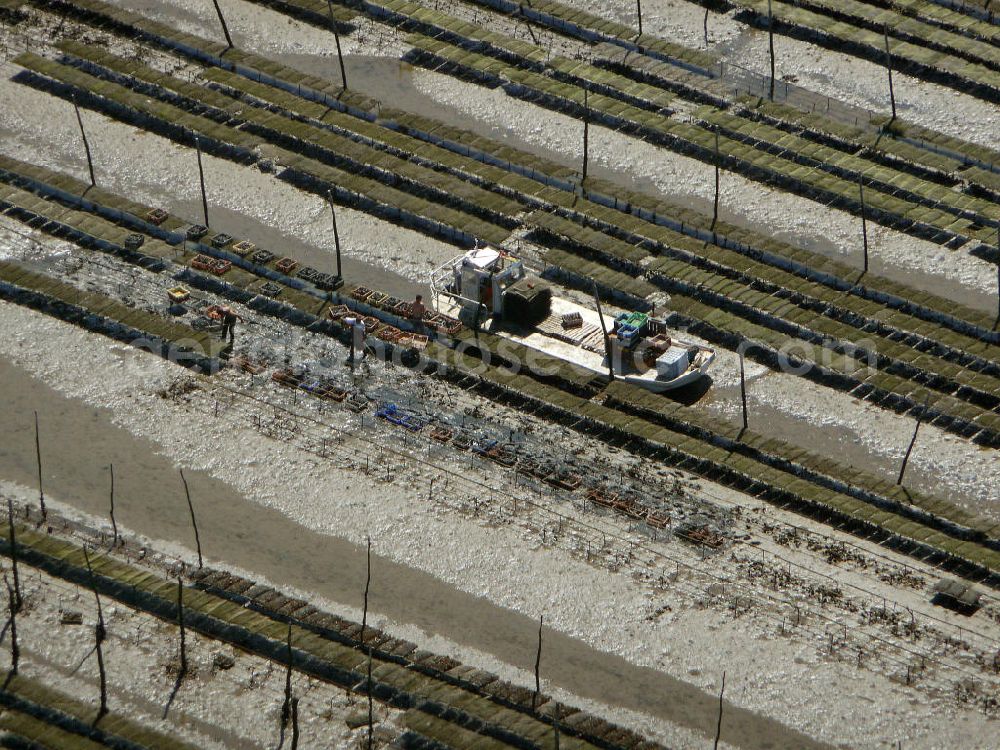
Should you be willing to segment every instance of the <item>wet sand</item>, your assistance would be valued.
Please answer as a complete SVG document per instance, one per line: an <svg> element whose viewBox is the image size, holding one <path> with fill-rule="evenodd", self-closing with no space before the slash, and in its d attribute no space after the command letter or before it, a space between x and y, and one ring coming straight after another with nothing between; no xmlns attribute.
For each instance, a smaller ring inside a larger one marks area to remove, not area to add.
<svg viewBox="0 0 1000 750"><path fill-rule="evenodd" d="M213 229L225 232L237 237L250 238L259 247L281 255L292 255L305 265L310 265L323 272L337 273L335 248L322 248L233 210L217 206L209 205L209 217ZM417 294L430 294L427 283L417 283L399 274L347 254L348 237L341 236L342 248L342 276L352 283L364 285L387 292L395 296L407 299ZM166 192L160 194L161 203L176 215L190 219L201 215L202 209L200 202L179 199Z"/></svg>
<svg viewBox="0 0 1000 750"><path fill-rule="evenodd" d="M193 536L177 469L149 443L112 424L109 413L66 398L6 360L0 359L0 411L4 418L6 438L0 445L0 476L28 486L37 486L32 410L39 410L43 459L43 481L46 492L81 511L101 517L108 516L108 464L115 463L116 519L121 525L149 537L193 547ZM356 607L362 606L365 550L347 541L309 531L277 511L250 502L227 485L202 472L186 473L192 491L203 549L207 558L250 570L264 577ZM375 555L370 605L371 612L494 655L519 669L533 669L538 625L536 621L455 589L433 577ZM711 737L714 733L719 700L692 685L594 649L578 640L546 629L541 673L548 682L582 697L656 716ZM744 748L814 748L829 747L775 721L726 704L723 736Z"/></svg>

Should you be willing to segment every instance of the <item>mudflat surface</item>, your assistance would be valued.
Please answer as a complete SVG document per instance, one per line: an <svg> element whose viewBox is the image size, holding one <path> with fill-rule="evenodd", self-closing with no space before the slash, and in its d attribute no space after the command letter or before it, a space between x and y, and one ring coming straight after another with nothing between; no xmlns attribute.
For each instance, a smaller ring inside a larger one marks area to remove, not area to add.
<svg viewBox="0 0 1000 750"><path fill-rule="evenodd" d="M194 540L179 474L170 461L156 453L153 445L112 424L109 413L62 396L9 361L0 358L0 409L5 425L5 438L0 444L0 476L30 486L37 486L33 411L40 416L44 490L85 513L107 517L109 505L109 464L115 464L116 519L121 525L144 535L193 548ZM205 557L249 569L260 575L356 607L362 606L366 551L350 542L308 530L278 512L249 501L227 485L202 472L187 472ZM532 670L537 642L537 622L458 590L433 577L376 555L373 559L373 581L369 602L373 612L489 653L517 667ZM541 672L550 683L584 697L656 716L713 736L719 700L688 684L651 669L637 667L560 633L545 630ZM724 708L725 735L746 748L814 748L829 747L775 721L727 704Z"/></svg>

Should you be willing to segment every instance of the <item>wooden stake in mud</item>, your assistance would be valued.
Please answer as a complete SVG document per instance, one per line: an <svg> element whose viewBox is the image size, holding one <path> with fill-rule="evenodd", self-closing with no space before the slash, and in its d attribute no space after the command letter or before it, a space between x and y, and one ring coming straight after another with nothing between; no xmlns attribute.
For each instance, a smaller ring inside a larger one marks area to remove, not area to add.
<svg viewBox="0 0 1000 750"><path fill-rule="evenodd" d="M553 728L554 750L560 750L560 729L559 725L560 719L560 707L557 701L554 706L553 723Z"/></svg>
<svg viewBox="0 0 1000 750"><path fill-rule="evenodd" d="M16 620L17 615L20 609L19 597L11 587L5 576L4 579L8 594L8 603L10 615L9 619L11 636L11 667L8 675L17 675L19 663L19 646L17 637Z"/></svg>
<svg viewBox="0 0 1000 750"><path fill-rule="evenodd" d="M743 430L748 429L748 412L745 379L744 354L743 348L741 346L738 352L739 356L740 372L740 382L742 406Z"/></svg>
<svg viewBox="0 0 1000 750"><path fill-rule="evenodd" d="M292 636L291 623L289 623L287 629L286 652L286 676L284 694L284 700L281 712L281 724L283 728L287 726L290 719L292 691L291 690L291 683L293 664L293 655L291 641Z"/></svg>
<svg viewBox="0 0 1000 750"><path fill-rule="evenodd" d="M40 446L39 425L38 412L34 411L35 427L35 432L36 454L38 474L39 492L39 499L42 522L44 523L47 517L47 512L45 504L43 487L42 482L42 466Z"/></svg>
<svg viewBox="0 0 1000 750"><path fill-rule="evenodd" d="M613 356L610 337L608 333L606 324L603 316L598 289L597 282L593 281L593 291L598 315L603 335L605 353L608 360L609 379L613 382L615 378L613 362Z"/></svg>
<svg viewBox="0 0 1000 750"><path fill-rule="evenodd" d="M586 182L588 171L589 149L589 122L590 114L588 96L588 89L584 87L584 120L583 143L583 164L581 186Z"/></svg>
<svg viewBox="0 0 1000 750"><path fill-rule="evenodd" d="M910 455L915 444L924 415L924 413L927 409L929 400L925 400L924 407L917 416L917 419L914 432L905 454L897 480L897 486L901 486L903 481L904 475Z"/></svg>
<svg viewBox="0 0 1000 750"><path fill-rule="evenodd" d="M218 0L213 0L214 5L225 37L229 48L233 48L234 46L225 20L223 14L219 5Z"/></svg>
<svg viewBox="0 0 1000 750"><path fill-rule="evenodd" d="M203 206L204 225L209 228L208 208L201 152L199 139L195 136L194 140L196 149L200 183L200 187Z"/></svg>
<svg viewBox="0 0 1000 750"><path fill-rule="evenodd" d="M866 206L864 197L863 182L863 176L859 175L859 190L861 206L861 212L863 239L863 249L864 253L863 262L864 273L867 274L869 267L869 245L867 231L867 225Z"/></svg>
<svg viewBox="0 0 1000 750"><path fill-rule="evenodd" d="M714 750L718 750L719 743L721 738L722 717L723 711L723 698L725 686L725 680L726 674L724 670L722 677L722 683L719 696L719 705L716 736L714 743Z"/></svg>
<svg viewBox="0 0 1000 750"><path fill-rule="evenodd" d="M110 475L110 515L113 531L113 546L117 546L118 542L118 531L115 516L114 475L113 464L109 465Z"/></svg>
<svg viewBox="0 0 1000 750"><path fill-rule="evenodd" d="M373 744L373 702L372 679L372 669L373 651L371 647L368 648L367 675L367 694L368 716L367 741L367 750L372 750Z"/></svg>
<svg viewBox="0 0 1000 750"><path fill-rule="evenodd" d="M342 78L342 87L345 91L348 88L339 35L337 22L335 22L332 0L328 0L328 5L331 27L334 33L339 65Z"/></svg>
<svg viewBox="0 0 1000 750"><path fill-rule="evenodd" d="M93 722L94 726L108 713L107 700L107 684L103 653L103 643L106 637L106 631L102 608L87 548L85 544L83 548L91 586L94 595L97 608L98 619L95 629L95 646L98 663L100 686L100 705L98 713Z"/></svg>
<svg viewBox="0 0 1000 750"><path fill-rule="evenodd" d="M336 217L336 210L333 198L332 189L327 195L331 210L332 226L334 236L336 257L337 269L337 276L343 279L341 264L341 247L340 243Z"/></svg>
<svg viewBox="0 0 1000 750"><path fill-rule="evenodd" d="M1000 227L998 227L997 234L997 280L998 302L998 321L1000 321Z"/></svg>
<svg viewBox="0 0 1000 750"><path fill-rule="evenodd" d="M180 470L180 475L183 483L190 515L195 536L196 546L198 557L198 567L200 570L203 566L203 560L199 534L192 502L189 490L188 484L182 470Z"/></svg>
<svg viewBox="0 0 1000 750"><path fill-rule="evenodd" d="M299 701L298 697L294 697L291 702L292 739L291 744L291 750L297 750L299 740L298 709Z"/></svg>
<svg viewBox="0 0 1000 750"><path fill-rule="evenodd" d="M643 34L642 15L641 0L636 0L639 36Z"/></svg>
<svg viewBox="0 0 1000 750"><path fill-rule="evenodd" d="M18 610L20 610L23 600L21 593L19 575L18 556L16 534L14 523L14 514L12 500L9 496L7 500L8 510L8 529L11 554L12 572L15 600Z"/></svg>
<svg viewBox="0 0 1000 750"><path fill-rule="evenodd" d="M92 157L88 141L82 121L81 115L75 95L72 100L81 134L87 160L91 187L96 185L95 175L92 161Z"/></svg>
<svg viewBox="0 0 1000 750"><path fill-rule="evenodd" d="M891 115L891 121L895 120L897 116L893 82L892 67L887 28L887 24L883 26L886 60L886 64L888 75L892 117Z"/></svg>
<svg viewBox="0 0 1000 750"><path fill-rule="evenodd" d="M364 592L363 607L363 617L361 635L361 645L364 645L366 633L367 621L368 602L371 578L371 540L369 535L367 538L367 564L366 583Z"/></svg>
<svg viewBox="0 0 1000 750"><path fill-rule="evenodd" d="M178 576L177 583L177 606L178 612L177 617L180 634L180 673L179 677L182 678L187 674L188 668L186 653L186 639L183 604L183 585L180 576Z"/></svg>
<svg viewBox="0 0 1000 750"><path fill-rule="evenodd" d="M715 188L714 199L713 218L711 228L713 235L713 242L717 243L717 236L715 231L718 218L719 209L720 187L720 158L719 135L717 129L715 132L715 163L714 168Z"/></svg>
<svg viewBox="0 0 1000 750"><path fill-rule="evenodd" d="M770 84L769 97L772 102L774 100L775 86L775 53L774 48L773 25L772 2L768 0L768 21L769 43L770 67Z"/></svg>
<svg viewBox="0 0 1000 750"><path fill-rule="evenodd" d="M709 9L706 7L703 24L704 30L704 40L707 48L709 42L708 35L708 29Z"/></svg>
<svg viewBox="0 0 1000 750"><path fill-rule="evenodd" d="M542 649L542 628L544 619L544 615L540 615L538 634L538 642L535 665L535 691L533 696L532 705L533 710L537 709L540 696L540 665Z"/></svg>

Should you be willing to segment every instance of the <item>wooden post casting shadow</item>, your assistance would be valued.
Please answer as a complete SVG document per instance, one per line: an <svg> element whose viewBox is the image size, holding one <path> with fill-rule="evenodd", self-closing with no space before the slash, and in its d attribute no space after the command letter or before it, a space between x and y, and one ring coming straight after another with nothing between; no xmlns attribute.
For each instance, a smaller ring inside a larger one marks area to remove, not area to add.
<svg viewBox="0 0 1000 750"><path fill-rule="evenodd" d="M294 697L291 702L292 739L291 750L297 750L299 741L298 709L299 701L299 697Z"/></svg>
<svg viewBox="0 0 1000 750"><path fill-rule="evenodd" d="M362 628L360 636L362 646L364 645L366 634L368 605L371 577L371 540L369 535L367 538L367 566L366 581L363 602L363 615Z"/></svg>
<svg viewBox="0 0 1000 750"><path fill-rule="evenodd" d="M588 173L589 149L589 123L590 115L588 89L584 87L584 120L583 143L583 164L581 186L582 187L586 181Z"/></svg>
<svg viewBox="0 0 1000 750"><path fill-rule="evenodd" d="M719 136L718 129L715 132L715 161L714 170L715 186L713 216L711 227L713 235L713 243L717 243L716 225L718 219L720 191L720 157Z"/></svg>
<svg viewBox="0 0 1000 750"><path fill-rule="evenodd" d="M12 499L9 496L7 500L8 512L8 529L11 552L12 578L13 578L15 599L17 609L20 610L23 600L21 593L19 573L18 554Z"/></svg>
<svg viewBox="0 0 1000 750"><path fill-rule="evenodd" d="M107 683L103 652L103 643L106 637L106 630L102 607L97 588L96 581L92 568L87 547L84 545L83 549L91 586L97 607L98 621L95 627L95 646L98 663L100 686L100 705L98 713L93 722L93 726L97 725L108 712L107 701Z"/></svg>
<svg viewBox="0 0 1000 750"><path fill-rule="evenodd" d="M611 345L611 341L603 315L598 290L597 282L593 281L593 291L598 315L603 335L605 353L608 360L609 379L614 382L615 378L613 363L613 354Z"/></svg>
<svg viewBox="0 0 1000 750"><path fill-rule="evenodd" d="M327 194L328 200L331 210L332 228L334 235L337 270L337 276L342 279L341 254L341 247L339 239L339 235L336 216L336 210L333 198L332 189Z"/></svg>
<svg viewBox="0 0 1000 750"><path fill-rule="evenodd" d="M17 635L16 622L17 615L20 608L17 595L4 575L4 580L8 594L9 620L11 639L11 666L4 684L5 688L8 685L11 678L17 675L19 666L19 657L20 653Z"/></svg>
<svg viewBox="0 0 1000 750"><path fill-rule="evenodd" d="M113 547L117 546L119 538L115 515L114 475L113 464L110 464L109 468L110 472L110 518L113 530Z"/></svg>
<svg viewBox="0 0 1000 750"><path fill-rule="evenodd" d="M897 116L894 92L891 57L887 29L887 25L883 25L886 61L886 68L887 66L891 108L891 122L894 122Z"/></svg>
<svg viewBox="0 0 1000 750"><path fill-rule="evenodd" d="M768 0L768 21L769 43L770 67L770 86L769 97L772 102L774 100L775 86L775 53L774 48L773 25L772 2Z"/></svg>
<svg viewBox="0 0 1000 750"><path fill-rule="evenodd" d="M282 731L288 725L291 715L291 701L292 695L291 684L293 665L292 638L292 628L291 623L288 623L286 645L286 669L284 693L284 700L281 711L281 719Z"/></svg>
<svg viewBox="0 0 1000 750"><path fill-rule="evenodd" d="M180 474L184 488L195 537L198 560L198 567L200 570L203 566L203 560L199 534L188 484L182 470L180 470Z"/></svg>
<svg viewBox="0 0 1000 750"><path fill-rule="evenodd" d="M234 46L226 22L218 2L218 0L213 0L214 5L228 46L231 50Z"/></svg>
<svg viewBox="0 0 1000 750"><path fill-rule="evenodd" d="M342 88L346 91L348 87L347 82L345 69L337 24L334 15L332 0L328 0L328 6L331 26L334 34L340 70L342 78Z"/></svg>
<svg viewBox="0 0 1000 750"><path fill-rule="evenodd" d="M204 226L209 227L209 221L207 199L202 161L202 158L199 139L196 136L194 139L197 156L197 162L199 173L200 187L203 206Z"/></svg>
<svg viewBox="0 0 1000 750"><path fill-rule="evenodd" d="M38 475L39 491L39 499L42 522L45 523L47 516L47 512L45 504L42 480L42 465L40 445L39 424L38 414L36 410L34 413L35 425L35 432L36 454Z"/></svg>
<svg viewBox="0 0 1000 750"><path fill-rule="evenodd" d="M867 274L869 267L869 244L867 230L866 206L864 197L863 180L863 176L859 174L859 189L861 208L861 214L863 238L863 275Z"/></svg>
<svg viewBox="0 0 1000 750"><path fill-rule="evenodd" d="M537 710L540 693L540 665L542 649L542 631L544 616L540 614L538 634L538 642L535 665L535 691L533 696L532 705L533 710Z"/></svg>
<svg viewBox="0 0 1000 750"><path fill-rule="evenodd" d="M745 380L744 353L742 346L738 350L740 369L740 381L742 408L743 431L748 430L748 412Z"/></svg>
<svg viewBox="0 0 1000 750"><path fill-rule="evenodd" d="M183 585L180 576L178 576L177 583L177 607L178 611L177 616L178 624L180 635L180 676L183 677L188 672L188 666L186 652L186 640L184 616L183 593Z"/></svg>
<svg viewBox="0 0 1000 750"><path fill-rule="evenodd" d="M82 121L81 115L75 95L72 100L83 142L88 166L91 187L96 186L95 174L92 161L92 157L88 141Z"/></svg>
<svg viewBox="0 0 1000 750"><path fill-rule="evenodd" d="M724 670L722 677L722 683L719 696L719 705L717 725L717 729L713 749L718 750L719 743L721 738L721 733L723 709L723 698L725 686L725 680L726 674Z"/></svg>
<svg viewBox="0 0 1000 750"><path fill-rule="evenodd" d="M640 34L640 37L643 33L642 15L641 0L636 0L639 36Z"/></svg>
<svg viewBox="0 0 1000 750"><path fill-rule="evenodd" d="M897 486L901 486L910 455L915 444L924 415L928 407L929 401L929 397L925 402L923 408L918 414L914 432L905 454L897 480Z"/></svg>

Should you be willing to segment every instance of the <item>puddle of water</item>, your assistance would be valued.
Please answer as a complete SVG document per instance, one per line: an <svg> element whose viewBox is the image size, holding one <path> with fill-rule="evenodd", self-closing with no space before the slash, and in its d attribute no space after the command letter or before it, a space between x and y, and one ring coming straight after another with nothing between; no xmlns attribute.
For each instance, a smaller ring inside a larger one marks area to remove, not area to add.
<svg viewBox="0 0 1000 750"><path fill-rule="evenodd" d="M38 409L41 428L45 490L81 511L104 518L108 510L108 464L115 463L117 521L136 532L191 547L193 536L177 468L151 444L112 424L109 411L66 398L6 360L0 358L0 410L6 439L0 444L0 476L28 486L37 486L32 409ZM255 572L269 579L360 608L362 604L366 554L358 545L306 529L277 511L249 501L226 484L201 471L186 472L194 500L203 547L209 557ZM520 669L533 670L538 625L536 621L461 591L424 573L375 555L370 611L496 656ZM545 636L544 672L547 680L580 696L653 715L713 736L718 700L694 686L648 668L637 667L567 636L549 630ZM726 705L726 735L741 747L802 749L826 747L773 720Z"/></svg>
<svg viewBox="0 0 1000 750"><path fill-rule="evenodd" d="M477 119L437 101L419 91L412 83L412 66L395 58L355 55L344 58L349 86L377 99L386 105L436 119L455 127L462 128L568 167L577 168L581 166L564 154L535 145L492 127L489 122ZM995 301L992 296L972 289L958 281L929 276L919 272L913 272L875 256L871 261L872 272L898 282L925 289L973 308L995 310ZM651 178L635 177L594 163L590 169L591 175L628 189L663 198L682 207L697 210L707 215L712 212L712 202L680 191L662 190ZM338 62L335 57L288 53L275 56L287 65L333 81L341 81ZM819 235L810 235L798 232L775 235L780 239L842 262L853 262L844 258L834 243ZM720 218L726 222L751 229L765 235L772 233L772 226L720 206Z"/></svg>
<svg viewBox="0 0 1000 750"><path fill-rule="evenodd" d="M793 416L769 404L753 399L751 394L748 410L748 421L752 430L775 436L794 446L805 446L812 454L835 457L841 466L852 467L892 482L897 478L906 444L900 446L898 455L888 455L874 450L846 426L819 423L811 416ZM905 485L912 489L987 512L993 510L983 508L983 498L977 495L977 487L954 482L942 483L938 467L932 466L924 467L914 461L907 465ZM740 392L738 387L715 387L700 405L709 407L708 412L717 416L723 409L734 424L741 424Z"/></svg>
<svg viewBox="0 0 1000 750"><path fill-rule="evenodd" d="M535 145L494 127L487 121L478 119L437 101L419 91L412 83L412 66L396 58L359 55L344 56L349 87L365 93L381 102L388 108L401 109L446 123L450 126L464 129L567 167L579 169L581 165L560 152ZM274 58L288 65L320 77L340 83L341 78L336 57L323 57L307 54L274 54ZM592 163L588 169L591 176L613 182L627 189L657 194L658 190L654 182L647 178L638 178ZM687 196L672 194L671 198L686 205ZM516 106L516 100L511 99L512 106Z"/></svg>

